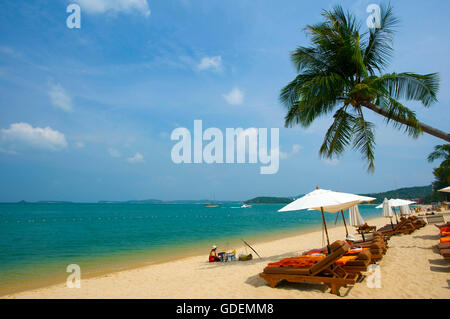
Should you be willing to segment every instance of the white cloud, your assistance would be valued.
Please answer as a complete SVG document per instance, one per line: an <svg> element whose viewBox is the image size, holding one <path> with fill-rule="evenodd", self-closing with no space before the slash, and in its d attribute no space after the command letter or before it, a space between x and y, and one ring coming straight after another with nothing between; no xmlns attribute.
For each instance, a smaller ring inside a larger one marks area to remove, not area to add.
<svg viewBox="0 0 450 319"><path fill-rule="evenodd" d="M121 157L121 153L116 149L112 148L109 148L108 151L111 157L117 158Z"/></svg>
<svg viewBox="0 0 450 319"><path fill-rule="evenodd" d="M294 144L292 148L292 153L294 154L299 152L302 148L302 146L298 144Z"/></svg>
<svg viewBox="0 0 450 319"><path fill-rule="evenodd" d="M286 159L293 155L294 154L298 153L302 148L302 146L298 144L294 144L292 147L292 148L291 152L283 152L281 151L279 152L281 160L282 159Z"/></svg>
<svg viewBox="0 0 450 319"><path fill-rule="evenodd" d="M337 159L331 159L325 158L321 160L327 165L332 166L336 166L339 162L339 160Z"/></svg>
<svg viewBox="0 0 450 319"><path fill-rule="evenodd" d="M14 151L14 149L28 148L32 148L56 151L61 150L67 147L67 143L65 135L49 127L42 128L38 127L34 128L28 123L14 123L10 125L9 129L1 129L1 142L6 145L10 151Z"/></svg>
<svg viewBox="0 0 450 319"><path fill-rule="evenodd" d="M138 12L147 17L152 13L148 4L147 0L77 0L81 7L82 12L84 9L86 12L96 14L109 12L116 13L123 12L125 13Z"/></svg>
<svg viewBox="0 0 450 319"><path fill-rule="evenodd" d="M51 101L54 106L67 112L71 112L73 111L72 100L71 98L60 84L53 84L55 85L51 85L51 87L48 93L50 97Z"/></svg>
<svg viewBox="0 0 450 319"><path fill-rule="evenodd" d="M142 154L138 152L132 157L127 158L127 161L130 163L135 163L144 162L144 158Z"/></svg>
<svg viewBox="0 0 450 319"><path fill-rule="evenodd" d="M227 94L223 94L223 96L228 103L232 105L239 105L243 103L244 95L244 94L240 89L236 88L234 88L231 92Z"/></svg>
<svg viewBox="0 0 450 319"><path fill-rule="evenodd" d="M76 142L75 145L77 148L84 148L85 146L84 142L78 141L80 142Z"/></svg>
<svg viewBox="0 0 450 319"><path fill-rule="evenodd" d="M205 57L203 58L198 66L199 71L200 70L204 70L213 69L218 72L222 70L222 57L220 56L216 56L212 57Z"/></svg>

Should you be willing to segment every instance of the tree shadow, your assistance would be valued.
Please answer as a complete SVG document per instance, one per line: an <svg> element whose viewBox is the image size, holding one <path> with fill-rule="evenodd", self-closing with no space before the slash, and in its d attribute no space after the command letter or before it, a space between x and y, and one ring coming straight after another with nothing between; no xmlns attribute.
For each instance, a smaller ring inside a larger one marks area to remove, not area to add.
<svg viewBox="0 0 450 319"><path fill-rule="evenodd" d="M274 289L281 289L290 291L295 290L306 292L311 292L330 293L330 289L326 285L319 283L297 283L289 282L285 280L281 280ZM262 287L264 286L269 287L265 280L258 275L254 275L249 277L245 282L247 284L252 286L256 288ZM340 297L344 297L348 296L353 286L349 286L345 287L340 287Z"/></svg>

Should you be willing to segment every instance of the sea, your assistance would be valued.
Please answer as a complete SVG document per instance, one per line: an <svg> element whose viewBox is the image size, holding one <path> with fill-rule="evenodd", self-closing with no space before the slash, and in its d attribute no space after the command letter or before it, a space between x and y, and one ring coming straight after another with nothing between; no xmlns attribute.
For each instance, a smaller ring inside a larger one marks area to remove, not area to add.
<svg viewBox="0 0 450 319"><path fill-rule="evenodd" d="M69 274L68 266L74 264L80 266L82 279L111 272L160 262L185 256L204 254L206 262L212 245L217 245L220 251L230 251L237 247L243 247L242 239L250 244L264 240L307 232L322 227L322 218L319 211L277 212L283 205L262 204L242 209L239 204L225 203L216 208L205 207L201 204L146 204L114 203L0 203L0 296L64 281ZM381 210L372 205L359 205L362 218L369 218L381 216ZM340 215L325 213L327 225L343 224ZM254 253L250 250L241 253ZM349 212L344 212L347 219Z"/></svg>

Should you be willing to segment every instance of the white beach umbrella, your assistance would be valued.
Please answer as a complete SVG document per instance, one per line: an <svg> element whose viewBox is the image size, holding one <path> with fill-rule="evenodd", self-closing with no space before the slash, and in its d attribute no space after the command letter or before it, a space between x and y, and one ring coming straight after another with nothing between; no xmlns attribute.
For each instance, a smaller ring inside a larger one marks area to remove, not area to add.
<svg viewBox="0 0 450 319"><path fill-rule="evenodd" d="M409 205L416 203L414 201L399 199L392 199L388 200L390 208L391 207L397 207ZM384 208L384 201L383 203L375 207L378 208ZM385 202L387 199L388 198L385 198Z"/></svg>
<svg viewBox="0 0 450 319"><path fill-rule="evenodd" d="M439 190L441 192L449 192L450 194L450 186L447 187Z"/></svg>
<svg viewBox="0 0 450 319"><path fill-rule="evenodd" d="M386 198L385 198L382 204L376 207L379 208L383 208L382 215L382 216L392 218L393 216L393 215L390 203L388 199Z"/></svg>
<svg viewBox="0 0 450 319"><path fill-rule="evenodd" d="M325 230L328 246L329 244L329 238L324 215L324 212L335 213L341 211L345 224L345 219L343 215L343 211L362 202L375 200L375 198L356 195L348 193L336 192L329 190L321 189L317 189L296 200L282 208L277 212L282 212L304 210L311 209L316 210L320 210L322 214L322 219Z"/></svg>
<svg viewBox="0 0 450 319"><path fill-rule="evenodd" d="M365 224L365 222L361 215L360 216L359 210L357 205L356 205L349 208L349 217L350 225L357 227Z"/></svg>
<svg viewBox="0 0 450 319"><path fill-rule="evenodd" d="M383 207L382 216L390 218L392 228L394 228L392 221L393 214L392 211L391 207L390 202L387 198L385 198L382 205L381 206L382 209ZM379 208L379 206L376 207Z"/></svg>
<svg viewBox="0 0 450 319"><path fill-rule="evenodd" d="M407 205L403 206L400 206L400 211L401 215L411 215L411 211L409 206Z"/></svg>

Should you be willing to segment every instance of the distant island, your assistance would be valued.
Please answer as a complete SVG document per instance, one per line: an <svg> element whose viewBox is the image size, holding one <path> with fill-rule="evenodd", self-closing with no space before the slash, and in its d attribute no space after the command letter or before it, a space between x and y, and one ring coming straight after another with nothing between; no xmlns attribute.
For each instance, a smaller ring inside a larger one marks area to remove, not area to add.
<svg viewBox="0 0 450 319"><path fill-rule="evenodd" d="M296 198L284 197L269 197L265 196L267 197L256 197L252 199L245 201L246 204L287 204L293 201Z"/></svg>
<svg viewBox="0 0 450 319"><path fill-rule="evenodd" d="M408 199L427 204L433 202L440 201L435 198L431 185L426 186L421 186L401 188L384 192L377 193L359 194L363 196L369 196L377 199L370 204L379 204L386 198L393 198ZM206 204L212 201L204 199L202 200L169 200L147 199L145 200L111 201L98 201L99 204ZM244 201L218 201L219 203L238 204L246 203L247 204L287 204L298 198L302 197L305 194L300 194L294 197L284 197L262 196L257 197ZM23 204L30 203L50 204L65 203L74 203L76 202L64 201L44 201L30 202L23 200L16 202Z"/></svg>

